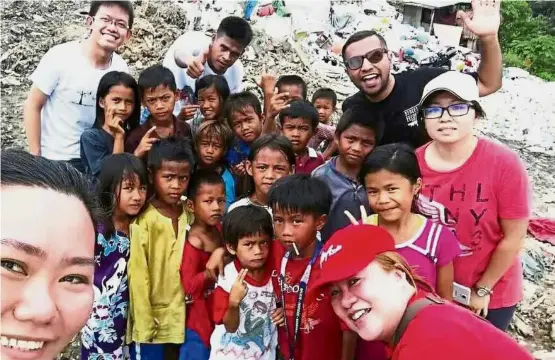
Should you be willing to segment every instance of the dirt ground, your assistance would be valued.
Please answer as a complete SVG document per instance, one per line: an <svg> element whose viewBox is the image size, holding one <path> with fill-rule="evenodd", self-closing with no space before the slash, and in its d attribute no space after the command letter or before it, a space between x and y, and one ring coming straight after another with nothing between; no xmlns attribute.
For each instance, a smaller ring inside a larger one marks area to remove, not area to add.
<svg viewBox="0 0 555 360"><path fill-rule="evenodd" d="M29 77L41 58L50 47L63 42L84 37L84 16L82 11L88 11L86 1L48 0L38 1L30 0L19 1L5 0L1 2L1 50L0 57L1 82L0 130L1 148L27 148L22 123L23 102L31 85ZM542 244L529 237L526 243L526 251L539 259L543 267L533 280L527 280L525 286L525 299L519 307L516 321L511 327L511 334L535 353L537 358L550 359L545 353L555 351L555 278L554 269L555 247ZM182 33L187 21L186 13L177 6L175 1L156 1L138 0L136 4L136 20L133 29L133 38L120 52L129 65L134 75L148 66L160 62L170 44ZM555 207L555 177L553 171L555 157L533 152L521 143L498 138L517 151L525 161L534 186L534 215L546 216L550 208ZM283 55L254 54L255 58L245 62L248 83L254 84L254 76L270 55L275 59ZM298 66L297 72L308 78L310 87L326 85L326 81L315 74L301 70L299 62L289 48L288 56L293 60L287 64L288 68ZM77 340L61 358L74 359L79 358Z"/></svg>

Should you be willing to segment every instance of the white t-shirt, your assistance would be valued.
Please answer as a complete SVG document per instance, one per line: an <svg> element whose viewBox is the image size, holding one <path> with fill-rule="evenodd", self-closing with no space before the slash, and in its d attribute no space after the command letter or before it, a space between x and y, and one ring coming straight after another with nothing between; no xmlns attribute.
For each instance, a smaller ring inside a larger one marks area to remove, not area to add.
<svg viewBox="0 0 555 360"><path fill-rule="evenodd" d="M175 51L178 47L187 49L190 56L197 56L209 47L211 42L211 38L202 32L191 31L181 35L171 46L167 52L163 62L163 66L171 70L175 78L180 100L193 99L195 91L195 82L197 81L186 74L187 69L181 68L175 63ZM242 91L243 87L242 83L244 75L244 70L241 61L237 60L223 75L227 82L231 93L237 93ZM201 77L215 73L206 62L204 68L204 72ZM174 110L174 115L178 115L183 105L181 101L177 101Z"/></svg>
<svg viewBox="0 0 555 360"><path fill-rule="evenodd" d="M105 69L96 69L84 55L83 44L77 40L52 47L44 56L30 78L36 87L49 97L41 112L41 155L51 160L67 160L80 158L80 138L83 132L93 126L96 115L96 94L100 79L109 71L119 71L128 72L127 64L120 56L114 53L109 67Z"/></svg>
<svg viewBox="0 0 555 360"><path fill-rule="evenodd" d="M252 202L248 196L247 196L238 200L229 206L228 211L228 213L234 209L241 206L246 206L251 205L258 206L262 207L267 210L269 214L273 217L272 211L271 207L267 206L262 206Z"/></svg>
<svg viewBox="0 0 555 360"><path fill-rule="evenodd" d="M234 360L241 359L264 360L272 360L276 359L277 335L277 327L271 322L270 314L277 307L271 277L269 273L266 279L258 284L253 283L252 278L245 278L248 290L247 294L240 304L240 323L236 333L228 333L223 324L216 325L210 340L211 349L210 360ZM214 309L227 309L229 294L238 273L236 262L232 262L224 268L225 279L219 276L214 294Z"/></svg>

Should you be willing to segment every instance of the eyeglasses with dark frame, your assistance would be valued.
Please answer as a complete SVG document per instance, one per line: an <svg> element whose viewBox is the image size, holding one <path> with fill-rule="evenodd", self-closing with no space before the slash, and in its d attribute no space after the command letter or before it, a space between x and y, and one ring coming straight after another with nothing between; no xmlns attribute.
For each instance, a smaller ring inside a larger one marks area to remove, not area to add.
<svg viewBox="0 0 555 360"><path fill-rule="evenodd" d="M92 17L94 21L99 20L99 22L107 26L113 24L119 29L122 30L129 30L129 28L128 24L124 21L116 19L113 19L107 16L103 16L99 17Z"/></svg>
<svg viewBox="0 0 555 360"><path fill-rule="evenodd" d="M434 106L427 106L422 108L421 113L424 119L437 119L442 117L446 110L451 117L458 117L462 116L467 115L470 109L475 107L472 103L458 103L456 104L452 104L446 107Z"/></svg>
<svg viewBox="0 0 555 360"><path fill-rule="evenodd" d="M345 61L345 66L351 70L357 70L361 68L365 59L367 59L370 63L375 64L379 63L383 58L385 54L387 54L388 50L383 48L379 48L371 51L363 55L354 56L350 58Z"/></svg>

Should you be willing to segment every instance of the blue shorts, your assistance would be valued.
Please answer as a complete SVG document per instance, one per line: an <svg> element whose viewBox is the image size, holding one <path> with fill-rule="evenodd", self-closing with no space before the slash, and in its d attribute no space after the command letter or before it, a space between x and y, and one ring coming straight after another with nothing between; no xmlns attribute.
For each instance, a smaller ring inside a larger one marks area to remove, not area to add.
<svg viewBox="0 0 555 360"><path fill-rule="evenodd" d="M208 360L210 356L210 350L203 342L197 332L190 329L186 329L185 340L184 344L180 346L179 356L179 360Z"/></svg>

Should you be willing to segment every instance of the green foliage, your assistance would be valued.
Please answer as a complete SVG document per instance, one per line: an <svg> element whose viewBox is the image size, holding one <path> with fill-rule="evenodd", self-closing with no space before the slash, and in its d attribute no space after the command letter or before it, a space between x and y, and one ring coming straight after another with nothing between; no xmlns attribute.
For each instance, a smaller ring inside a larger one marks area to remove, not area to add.
<svg viewBox="0 0 555 360"><path fill-rule="evenodd" d="M550 34L550 25L544 16L535 16L529 2L525 1L504 1L501 8L502 18L502 23L500 27L499 36L506 66L514 66L526 69L532 73L547 80L553 80L555 77L555 36ZM553 10L550 6L547 10L551 11Z"/></svg>

